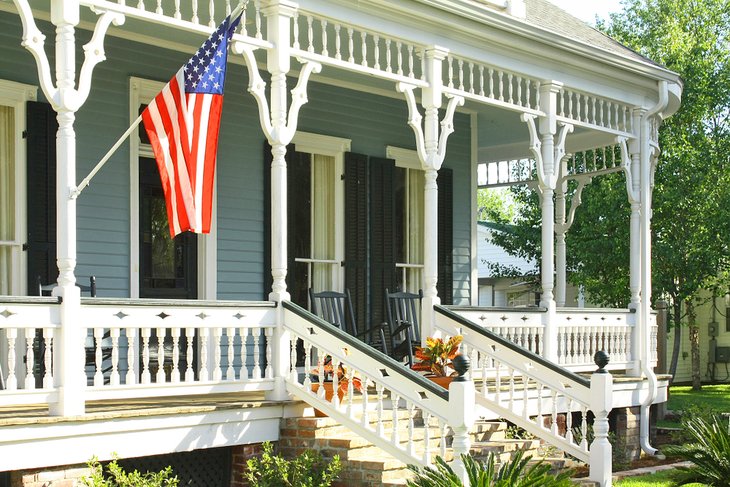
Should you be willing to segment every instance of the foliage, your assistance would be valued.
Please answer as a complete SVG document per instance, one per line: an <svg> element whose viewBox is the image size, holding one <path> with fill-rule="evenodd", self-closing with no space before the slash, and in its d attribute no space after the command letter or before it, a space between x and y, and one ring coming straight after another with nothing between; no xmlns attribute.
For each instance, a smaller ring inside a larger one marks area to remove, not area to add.
<svg viewBox="0 0 730 487"><path fill-rule="evenodd" d="M471 487L525 487L530 486L553 487L571 487L573 484L570 478L571 470L555 475L550 472L551 466L541 461L530 465L531 457L524 457L524 452L518 451L511 461L499 465L495 454L491 452L485 462L481 462L468 455L461 455ZM414 479L408 481L407 486L412 487L460 487L464 485L453 470L441 457L437 457L433 468L420 468L412 465L408 468L417 474Z"/></svg>
<svg viewBox="0 0 730 487"><path fill-rule="evenodd" d="M450 338L446 341L440 338L427 337L425 347L416 347L415 358L418 361L412 365L412 370L429 372L433 375L439 377L447 376L447 367L454 369L452 361L459 351L459 347L463 339L462 335L458 335ZM449 375L456 375L455 371Z"/></svg>
<svg viewBox="0 0 730 487"><path fill-rule="evenodd" d="M613 483L613 487L672 487L673 483L671 479L674 474L674 470L663 470L652 474L636 476L625 477Z"/></svg>
<svg viewBox="0 0 730 487"><path fill-rule="evenodd" d="M116 456L106 467L106 476L104 473L104 468L99 461L97 457L93 457L87 464L91 471L91 477L83 477L80 481L83 486L90 487L173 487L179 484L178 478L174 476L170 466L159 472L147 472L143 474L136 470L129 473L125 472L123 468L118 465Z"/></svg>
<svg viewBox="0 0 730 487"><path fill-rule="evenodd" d="M493 189L488 189L482 188L477 191L477 199L479 220L493 221L494 222L507 223L511 222L515 215L515 206L509 192L505 188Z"/></svg>
<svg viewBox="0 0 730 487"><path fill-rule="evenodd" d="M693 465L686 467L680 467L675 477L678 486L693 482L700 482L712 486L727 486L730 478L730 433L727 420L722 418L718 415L714 415L710 418L699 416L683 421L683 426L692 438L692 442L679 445L670 446L665 448L666 453L691 461Z"/></svg>
<svg viewBox="0 0 730 487"><path fill-rule="evenodd" d="M730 384L717 384L704 386L702 391L694 391L688 386L672 386L670 389L669 399L667 405L668 409L672 411L690 411L692 406L707 408L720 412L730 411Z"/></svg>
<svg viewBox="0 0 730 487"><path fill-rule="evenodd" d="M337 367L338 390L343 394L347 393L350 381L352 382L353 388L356 391L362 393L363 389L363 383L361 378L357 377L350 373L346 365L340 361ZM333 381L335 368L332 356L328 355L325 358L322 366L322 370L324 375L323 379L325 382L329 382ZM316 366L311 372L313 381L319 381L320 368ZM345 354L349 355L348 349L345 349Z"/></svg>
<svg viewBox="0 0 730 487"><path fill-rule="evenodd" d="M329 461L324 460L321 454L312 450L307 450L293 460L288 460L273 454L273 445L266 441L263 445L263 452L261 458L252 458L247 461L247 469L243 477L252 485L259 487L327 487L336 479L341 469L339 457L335 456Z"/></svg>
<svg viewBox="0 0 730 487"><path fill-rule="evenodd" d="M713 405L700 403L690 403L681 409L676 411L678 417L679 423L681 427L677 430L671 433L671 440L673 444L685 444L693 441L693 436L691 431L684 427L684 424L696 418L700 418L706 421L711 421L713 417L720 412Z"/></svg>

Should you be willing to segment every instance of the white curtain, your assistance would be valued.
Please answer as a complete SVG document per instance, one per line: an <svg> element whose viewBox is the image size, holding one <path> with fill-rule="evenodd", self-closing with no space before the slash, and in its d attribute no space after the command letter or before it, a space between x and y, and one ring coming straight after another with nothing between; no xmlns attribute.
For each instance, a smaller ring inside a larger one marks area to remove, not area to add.
<svg viewBox="0 0 730 487"><path fill-rule="evenodd" d="M424 233L423 229L424 221L424 195L425 183L424 172L419 170L409 169L407 173L408 203L408 219L407 226L408 230L407 251L407 260L409 264L423 265L424 261L423 249L424 245ZM422 288L422 268L409 268L406 272L407 277L406 290L410 292L416 292Z"/></svg>
<svg viewBox="0 0 730 487"><path fill-rule="evenodd" d="M322 260L333 260L335 256L335 163L334 157L314 154L312 161L312 238L312 258ZM312 267L312 285L315 291L334 290L334 273L338 271L337 267L331 264L315 263Z"/></svg>
<svg viewBox="0 0 730 487"><path fill-rule="evenodd" d="M15 167L14 134L15 121L13 107L0 106L0 241L15 241ZM12 275L14 246L0 244L0 295L8 295L12 293L12 284L15 276Z"/></svg>

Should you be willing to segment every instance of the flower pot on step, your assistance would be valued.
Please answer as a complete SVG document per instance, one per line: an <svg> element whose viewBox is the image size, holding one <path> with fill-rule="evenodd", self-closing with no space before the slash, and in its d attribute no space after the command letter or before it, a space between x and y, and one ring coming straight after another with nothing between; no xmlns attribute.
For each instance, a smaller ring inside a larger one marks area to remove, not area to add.
<svg viewBox="0 0 730 487"><path fill-rule="evenodd" d="M325 382L321 385L323 385L325 393L325 398L330 404L334 395L333 384L332 382ZM327 414L315 408L314 411L316 417L327 417ZM313 392L316 394L318 392L320 384L318 382L314 382L311 387ZM338 398L341 403L344 396L344 392L342 389L338 389Z"/></svg>
<svg viewBox="0 0 730 487"><path fill-rule="evenodd" d="M454 378L455 377L447 376L425 376L433 382L444 388L448 390L450 384Z"/></svg>

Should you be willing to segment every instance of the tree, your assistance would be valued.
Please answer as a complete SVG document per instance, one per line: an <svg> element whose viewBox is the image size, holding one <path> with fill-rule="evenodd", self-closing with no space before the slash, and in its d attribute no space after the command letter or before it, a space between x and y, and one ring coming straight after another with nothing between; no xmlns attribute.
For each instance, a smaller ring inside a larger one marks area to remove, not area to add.
<svg viewBox="0 0 730 487"><path fill-rule="evenodd" d="M598 28L634 50L680 74L684 82L683 101L680 110L662 124L659 138L662 152L655 177L652 226L653 290L652 302L660 297L669 300L672 326L689 325L692 350L693 386L700 388L699 337L695 310L701 291L730 267L730 44L730 3L726 0L623 0L624 12L611 15L610 22L598 21ZM629 208L623 174L598 177L584 190L582 206L576 211L576 221L567 236L570 282L583 285L592 301L602 305L627 306L629 299ZM516 255L538 258L540 250L538 200L531 191L523 188L513 191L518 208L515 223L525 229L522 235L500 237L500 242L507 251ZM675 371L680 342L676 342L670 373ZM723 295L730 284L726 279L717 289Z"/></svg>

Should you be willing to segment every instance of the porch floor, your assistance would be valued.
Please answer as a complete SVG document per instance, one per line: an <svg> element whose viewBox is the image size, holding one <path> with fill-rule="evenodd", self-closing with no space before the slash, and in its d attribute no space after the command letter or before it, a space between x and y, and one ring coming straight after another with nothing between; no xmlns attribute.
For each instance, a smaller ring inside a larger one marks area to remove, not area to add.
<svg viewBox="0 0 730 487"><path fill-rule="evenodd" d="M95 421L150 416L202 413L225 410L258 408L282 404L282 401L265 401L263 392L236 392L183 396L157 397L90 401L86 403L86 414L68 417L50 416L48 404L41 404L18 406L0 406L0 426L47 424L67 422Z"/></svg>

